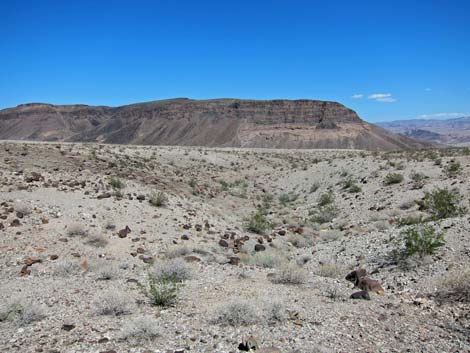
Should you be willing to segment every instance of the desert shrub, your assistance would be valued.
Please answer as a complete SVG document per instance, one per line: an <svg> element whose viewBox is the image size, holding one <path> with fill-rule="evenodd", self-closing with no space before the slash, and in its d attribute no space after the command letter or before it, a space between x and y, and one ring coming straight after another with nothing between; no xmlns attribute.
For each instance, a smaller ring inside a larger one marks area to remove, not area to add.
<svg viewBox="0 0 470 353"><path fill-rule="evenodd" d="M440 284L439 292L437 293L437 297L440 301L453 302L457 302L470 303L470 268L462 271L453 271L447 274L443 279Z"/></svg>
<svg viewBox="0 0 470 353"><path fill-rule="evenodd" d="M129 298L125 295L121 293L113 291L107 291L96 296L91 306L91 310L93 315L99 316L103 315L118 316L132 313L132 306Z"/></svg>
<svg viewBox="0 0 470 353"><path fill-rule="evenodd" d="M284 261L284 257L282 257L279 253L272 251L263 251L261 252L256 252L250 259L250 263L254 265L266 268L276 268L280 266Z"/></svg>
<svg viewBox="0 0 470 353"><path fill-rule="evenodd" d="M80 271L80 267L77 263L66 260L62 260L55 263L54 273L55 275L65 277L70 276L79 272Z"/></svg>
<svg viewBox="0 0 470 353"><path fill-rule="evenodd" d="M399 243L399 254L405 258L415 255L422 257L426 255L431 255L435 253L437 249L445 245L444 234L441 232L437 232L435 228L428 224L421 224L408 228L401 233L402 237L401 241Z"/></svg>
<svg viewBox="0 0 470 353"><path fill-rule="evenodd" d="M278 284L294 284L292 285L302 284L306 282L306 272L301 268L297 265L293 263L287 263L280 268L278 272L271 279L272 282Z"/></svg>
<svg viewBox="0 0 470 353"><path fill-rule="evenodd" d="M384 183L386 185L398 184L402 182L404 179L403 175L399 173L390 173L385 176Z"/></svg>
<svg viewBox="0 0 470 353"><path fill-rule="evenodd" d="M337 278L341 277L343 273L343 269L338 266L334 263L330 262L325 262L324 264L323 262L315 272L318 276L332 278Z"/></svg>
<svg viewBox="0 0 470 353"><path fill-rule="evenodd" d="M318 200L318 206L321 207L328 205L333 204L335 199L334 194L332 191L328 191L322 194L321 194Z"/></svg>
<svg viewBox="0 0 470 353"><path fill-rule="evenodd" d="M425 210L431 214L431 218L435 220L458 216L464 213L465 209L462 207L460 205L461 196L457 190L450 190L446 188L437 188L430 192L426 192L424 197L419 203L421 209Z"/></svg>
<svg viewBox="0 0 470 353"><path fill-rule="evenodd" d="M415 189L421 189L425 184L428 177L422 173L416 172L411 175L412 184L412 188Z"/></svg>
<svg viewBox="0 0 470 353"><path fill-rule="evenodd" d="M150 270L149 275L157 281L169 281L177 283L180 283L191 278L191 270L184 260L177 258L171 260L161 261L153 265L152 269Z"/></svg>
<svg viewBox="0 0 470 353"><path fill-rule="evenodd" d="M454 176L460 173L462 168L460 163L459 162L451 161L445 166L444 170L447 176Z"/></svg>
<svg viewBox="0 0 470 353"><path fill-rule="evenodd" d="M109 180L109 184L113 190L120 190L124 188L125 186L124 182L122 181L117 177L111 177Z"/></svg>
<svg viewBox="0 0 470 353"><path fill-rule="evenodd" d="M179 291L179 284L173 281L169 280L158 280L151 276L147 276L147 282L145 285L139 283L138 285L144 295L150 300L150 304L157 306L166 307L171 306L175 304L177 300Z"/></svg>
<svg viewBox="0 0 470 353"><path fill-rule="evenodd" d="M32 212L32 208L30 204L30 203L23 201L18 200L14 202L13 206L16 212L19 213L24 216L30 215Z"/></svg>
<svg viewBox="0 0 470 353"><path fill-rule="evenodd" d="M245 300L239 299L235 299L219 307L216 311L214 322L221 325L240 326L252 325L258 321L258 317L256 307L252 302Z"/></svg>
<svg viewBox="0 0 470 353"><path fill-rule="evenodd" d="M358 193L362 191L361 187L357 184L357 182L354 178L350 177L343 182L343 189L349 192L350 193Z"/></svg>
<svg viewBox="0 0 470 353"><path fill-rule="evenodd" d="M284 206L285 206L290 203L295 202L298 198L298 194L290 193L284 193L279 196L279 202Z"/></svg>
<svg viewBox="0 0 470 353"><path fill-rule="evenodd" d="M342 236L342 235L341 231L337 230L326 230L328 231L324 231L320 232L320 241L325 243L337 240L341 238Z"/></svg>
<svg viewBox="0 0 470 353"><path fill-rule="evenodd" d="M174 258L190 255L193 251L194 250L186 245L176 245L178 246L173 246L167 249L166 254L165 252L166 257L171 259Z"/></svg>
<svg viewBox="0 0 470 353"><path fill-rule="evenodd" d="M412 214L401 218L397 221L397 225L400 227L413 225L420 224L424 222L424 218L423 215L419 214L418 215Z"/></svg>
<svg viewBox="0 0 470 353"><path fill-rule="evenodd" d="M245 220L245 226L246 230L257 234L265 234L272 226L268 219L267 219L265 215L258 211L254 213L249 217Z"/></svg>
<svg viewBox="0 0 470 353"><path fill-rule="evenodd" d="M286 309L283 303L282 303L278 301L271 301L266 303L265 304L263 310L263 317L264 321L271 323L284 321L287 317L286 313Z"/></svg>
<svg viewBox="0 0 470 353"><path fill-rule="evenodd" d="M287 241L297 248L302 248L312 246L314 245L314 238L310 235L304 235L295 233L293 234L289 234Z"/></svg>
<svg viewBox="0 0 470 353"><path fill-rule="evenodd" d="M93 234L89 236L88 236L85 242L87 244L98 248L103 247L105 247L108 243L108 241L106 237L100 234Z"/></svg>
<svg viewBox="0 0 470 353"><path fill-rule="evenodd" d="M43 307L31 301L21 299L4 302L0 308L0 321L10 321L20 326L25 326L37 321L43 320L46 316L44 312Z"/></svg>
<svg viewBox="0 0 470 353"><path fill-rule="evenodd" d="M311 211L310 212L310 221L314 223L318 223L320 224L327 223L333 221L334 218L338 216L339 212L338 208L333 204L327 204Z"/></svg>
<svg viewBox="0 0 470 353"><path fill-rule="evenodd" d="M117 268L113 265L109 263L105 262L104 263L100 263L95 265L95 270L97 277L98 280L109 280L117 278L118 274Z"/></svg>
<svg viewBox="0 0 470 353"><path fill-rule="evenodd" d="M159 207L163 207L167 205L168 201L168 197L162 192L154 192L150 195L149 202L152 206Z"/></svg>
<svg viewBox="0 0 470 353"><path fill-rule="evenodd" d="M77 222L76 222L69 224L67 227L67 234L70 236L86 236L87 234L87 230L85 226L81 223Z"/></svg>
<svg viewBox="0 0 470 353"><path fill-rule="evenodd" d="M154 318L149 316L143 316L124 323L119 335L118 336L118 341L128 341L135 342L148 341L154 339L160 335L159 330L159 325L158 321Z"/></svg>

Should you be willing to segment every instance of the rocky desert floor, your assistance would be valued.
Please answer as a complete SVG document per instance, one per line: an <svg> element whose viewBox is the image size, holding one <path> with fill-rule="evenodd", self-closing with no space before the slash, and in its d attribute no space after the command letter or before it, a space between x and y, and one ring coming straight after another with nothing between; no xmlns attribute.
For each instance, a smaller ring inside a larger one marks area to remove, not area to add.
<svg viewBox="0 0 470 353"><path fill-rule="evenodd" d="M334 150L270 150L12 142L2 141L0 147L0 352L271 352L470 352L470 151L466 149L429 150L409 152L377 152ZM368 272L353 283L345 277L358 268Z"/></svg>

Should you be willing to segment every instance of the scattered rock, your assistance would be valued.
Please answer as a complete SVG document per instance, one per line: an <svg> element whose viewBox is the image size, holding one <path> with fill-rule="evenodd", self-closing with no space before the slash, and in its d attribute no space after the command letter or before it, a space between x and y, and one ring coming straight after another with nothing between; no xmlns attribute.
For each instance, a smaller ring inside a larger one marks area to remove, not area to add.
<svg viewBox="0 0 470 353"><path fill-rule="evenodd" d="M123 229L119 230L118 235L121 238L126 238L129 233L131 233L131 229L126 225L127 226Z"/></svg>
<svg viewBox="0 0 470 353"><path fill-rule="evenodd" d="M367 291L361 290L363 291L354 292L356 293L351 294L350 298L353 299L358 299L369 300L371 299L369 293Z"/></svg>

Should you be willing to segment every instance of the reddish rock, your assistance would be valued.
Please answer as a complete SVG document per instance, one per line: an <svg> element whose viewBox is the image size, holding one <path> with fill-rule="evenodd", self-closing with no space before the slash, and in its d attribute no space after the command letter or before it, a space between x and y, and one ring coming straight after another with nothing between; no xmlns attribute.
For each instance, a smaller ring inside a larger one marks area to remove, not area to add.
<svg viewBox="0 0 470 353"><path fill-rule="evenodd" d="M131 229L126 225L127 226L123 229L119 230L118 235L120 238L124 238L127 237L128 234L131 233Z"/></svg>
<svg viewBox="0 0 470 353"><path fill-rule="evenodd" d="M232 265L238 266L239 265L241 260L240 257L235 256L231 256L230 258L229 256L229 263Z"/></svg>
<svg viewBox="0 0 470 353"><path fill-rule="evenodd" d="M41 263L42 261L41 259L34 257L28 257L24 260L24 264L27 266L31 266L36 263Z"/></svg>
<svg viewBox="0 0 470 353"><path fill-rule="evenodd" d="M53 261L58 259L60 257L58 255L54 254L49 256L50 260L54 260Z"/></svg>
<svg viewBox="0 0 470 353"><path fill-rule="evenodd" d="M31 272L28 265L24 265L21 270L20 273L21 276L28 276Z"/></svg>

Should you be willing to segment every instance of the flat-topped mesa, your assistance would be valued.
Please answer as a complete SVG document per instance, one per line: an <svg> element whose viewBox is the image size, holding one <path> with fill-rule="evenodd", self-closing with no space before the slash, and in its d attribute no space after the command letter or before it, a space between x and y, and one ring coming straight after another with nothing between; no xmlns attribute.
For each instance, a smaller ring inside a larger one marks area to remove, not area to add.
<svg viewBox="0 0 470 353"><path fill-rule="evenodd" d="M77 105L53 105L36 103L0 110L0 139L114 143L122 144L173 145L219 147L298 148L327 148L383 150L418 148L428 146L405 136L393 134L360 119L354 111L338 103L313 100L254 100L232 99L194 100L184 98L178 98L116 107Z"/></svg>
<svg viewBox="0 0 470 353"><path fill-rule="evenodd" d="M130 105L120 108L121 113L142 110L165 119L173 119L181 117L190 118L210 118L215 119L219 118L242 119L246 122L258 125L287 124L299 124L309 126L315 126L321 123L325 124L346 123L358 123L363 122L354 111L339 103L314 100L254 100L222 99L204 100L177 99Z"/></svg>

